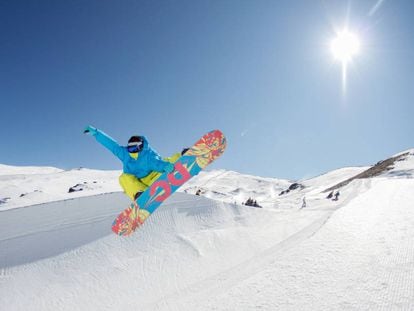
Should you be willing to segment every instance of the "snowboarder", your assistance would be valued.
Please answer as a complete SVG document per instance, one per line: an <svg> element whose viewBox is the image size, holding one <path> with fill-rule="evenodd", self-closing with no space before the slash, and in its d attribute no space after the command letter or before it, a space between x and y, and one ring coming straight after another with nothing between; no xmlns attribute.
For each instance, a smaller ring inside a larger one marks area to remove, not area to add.
<svg viewBox="0 0 414 311"><path fill-rule="evenodd" d="M163 172L170 173L174 170L174 164L182 154L178 153L169 158L162 159L160 155L154 150L150 146L145 136L134 135L129 138L127 146L120 146L117 142L102 131L90 125L85 128L84 133L94 136L96 140L110 151L123 162L123 172L119 178L119 182L124 191L132 200L136 200Z"/></svg>

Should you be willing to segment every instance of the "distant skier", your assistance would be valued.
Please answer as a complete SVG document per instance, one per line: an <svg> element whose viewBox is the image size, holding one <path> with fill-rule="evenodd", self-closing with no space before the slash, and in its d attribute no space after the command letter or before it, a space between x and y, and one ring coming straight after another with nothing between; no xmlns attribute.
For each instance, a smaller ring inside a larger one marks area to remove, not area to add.
<svg viewBox="0 0 414 311"><path fill-rule="evenodd" d="M303 197L302 203L302 207L300 208L306 208L307 204L306 201L306 197Z"/></svg>
<svg viewBox="0 0 414 311"><path fill-rule="evenodd" d="M340 194L340 193L338 190L335 194L333 199L332 200L334 201L338 201Z"/></svg>
<svg viewBox="0 0 414 311"><path fill-rule="evenodd" d="M327 199L332 199L334 194L334 190L333 192L332 190L326 198Z"/></svg>
<svg viewBox="0 0 414 311"><path fill-rule="evenodd" d="M147 140L144 136L131 136L128 142L127 146L120 146L117 142L102 131L92 126L86 126L84 133L94 136L96 140L110 151L123 162L123 174L120 175L119 182L124 191L132 200L136 200L142 192L146 190L163 172L170 173L175 169L173 163L177 161L181 154L176 152L172 157L163 159L157 152L150 147ZM186 150L186 149L183 150L183 154Z"/></svg>

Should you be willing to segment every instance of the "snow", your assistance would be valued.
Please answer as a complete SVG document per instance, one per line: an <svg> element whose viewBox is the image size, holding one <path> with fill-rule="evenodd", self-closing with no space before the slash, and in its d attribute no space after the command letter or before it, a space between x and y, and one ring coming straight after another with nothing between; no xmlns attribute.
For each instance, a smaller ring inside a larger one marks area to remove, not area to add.
<svg viewBox="0 0 414 311"><path fill-rule="evenodd" d="M57 173L62 171L63 170L57 168L51 167L43 167L23 166L19 166L19 167L0 164L0 176L7 175L25 175L42 174Z"/></svg>
<svg viewBox="0 0 414 311"><path fill-rule="evenodd" d="M403 157L403 158L396 162L392 170L390 170L386 176L391 177L405 177L403 176L409 177L413 175L414 175L414 149L410 149L400 153L395 156L407 154L407 156Z"/></svg>
<svg viewBox="0 0 414 311"><path fill-rule="evenodd" d="M357 179L340 189L339 201L326 200L326 189L362 172L366 167L342 168L308 180L295 181L303 186L280 196L294 181L245 175L235 172L221 170L202 172L164 203L133 236L126 238L115 236L110 230L113 219L129 202L116 183L120 171L102 171L83 169L65 171L53 168L20 168L0 165L0 198L9 198L0 205L0 310L12 310L277 310L414 310L414 151L410 150L389 170L375 178ZM255 208L241 204L251 196L264 208ZM70 193L68 189L76 185L84 190ZM193 195L200 189L202 196ZM301 206L306 197L306 207Z"/></svg>
<svg viewBox="0 0 414 311"><path fill-rule="evenodd" d="M240 309L251 310L259 308L289 310L361 310L412 310L414 306L414 211L412 204L414 197L413 187L414 183L412 179L395 181L391 183L386 179L379 179L372 182L368 190L334 213L326 224L311 237L283 252L275 252L265 265L261 266L254 274L248 273L246 279L223 291L206 304L206 310L213 306L220 306L218 310Z"/></svg>
<svg viewBox="0 0 414 311"><path fill-rule="evenodd" d="M13 167L0 165L0 211L13 208L61 200L94 195L117 191L121 191L117 181L121 171L103 171L80 168L66 171L55 168L45 167ZM69 193L70 187L78 186L74 189L81 189L83 190ZM27 174L23 173L27 168Z"/></svg>

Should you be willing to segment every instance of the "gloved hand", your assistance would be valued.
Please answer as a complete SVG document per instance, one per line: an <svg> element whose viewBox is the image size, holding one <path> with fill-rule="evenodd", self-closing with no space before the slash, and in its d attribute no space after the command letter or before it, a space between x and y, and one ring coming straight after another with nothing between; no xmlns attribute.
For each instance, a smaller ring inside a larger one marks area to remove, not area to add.
<svg viewBox="0 0 414 311"><path fill-rule="evenodd" d="M94 136L97 134L97 129L94 127L89 125L84 129L84 133L87 134Z"/></svg>
<svg viewBox="0 0 414 311"><path fill-rule="evenodd" d="M174 165L171 163L167 163L167 164L164 169L165 174L166 173L170 173L174 171Z"/></svg>
<svg viewBox="0 0 414 311"><path fill-rule="evenodd" d="M186 148L188 147L182 149L184 150L181 151L181 155L183 155L191 148Z"/></svg>

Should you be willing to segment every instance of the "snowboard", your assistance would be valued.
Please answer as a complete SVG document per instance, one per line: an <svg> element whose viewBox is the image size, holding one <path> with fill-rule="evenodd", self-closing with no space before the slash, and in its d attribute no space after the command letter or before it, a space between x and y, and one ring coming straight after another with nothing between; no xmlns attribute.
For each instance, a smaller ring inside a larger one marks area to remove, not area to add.
<svg viewBox="0 0 414 311"><path fill-rule="evenodd" d="M213 130L203 136L187 151L174 163L174 171L170 173L164 173L147 188L138 198L115 219L112 225L112 231L116 234L122 236L130 236L138 227L142 225L149 216L169 197L181 186L215 160L224 152L226 145L226 139L222 132L218 130Z"/></svg>

